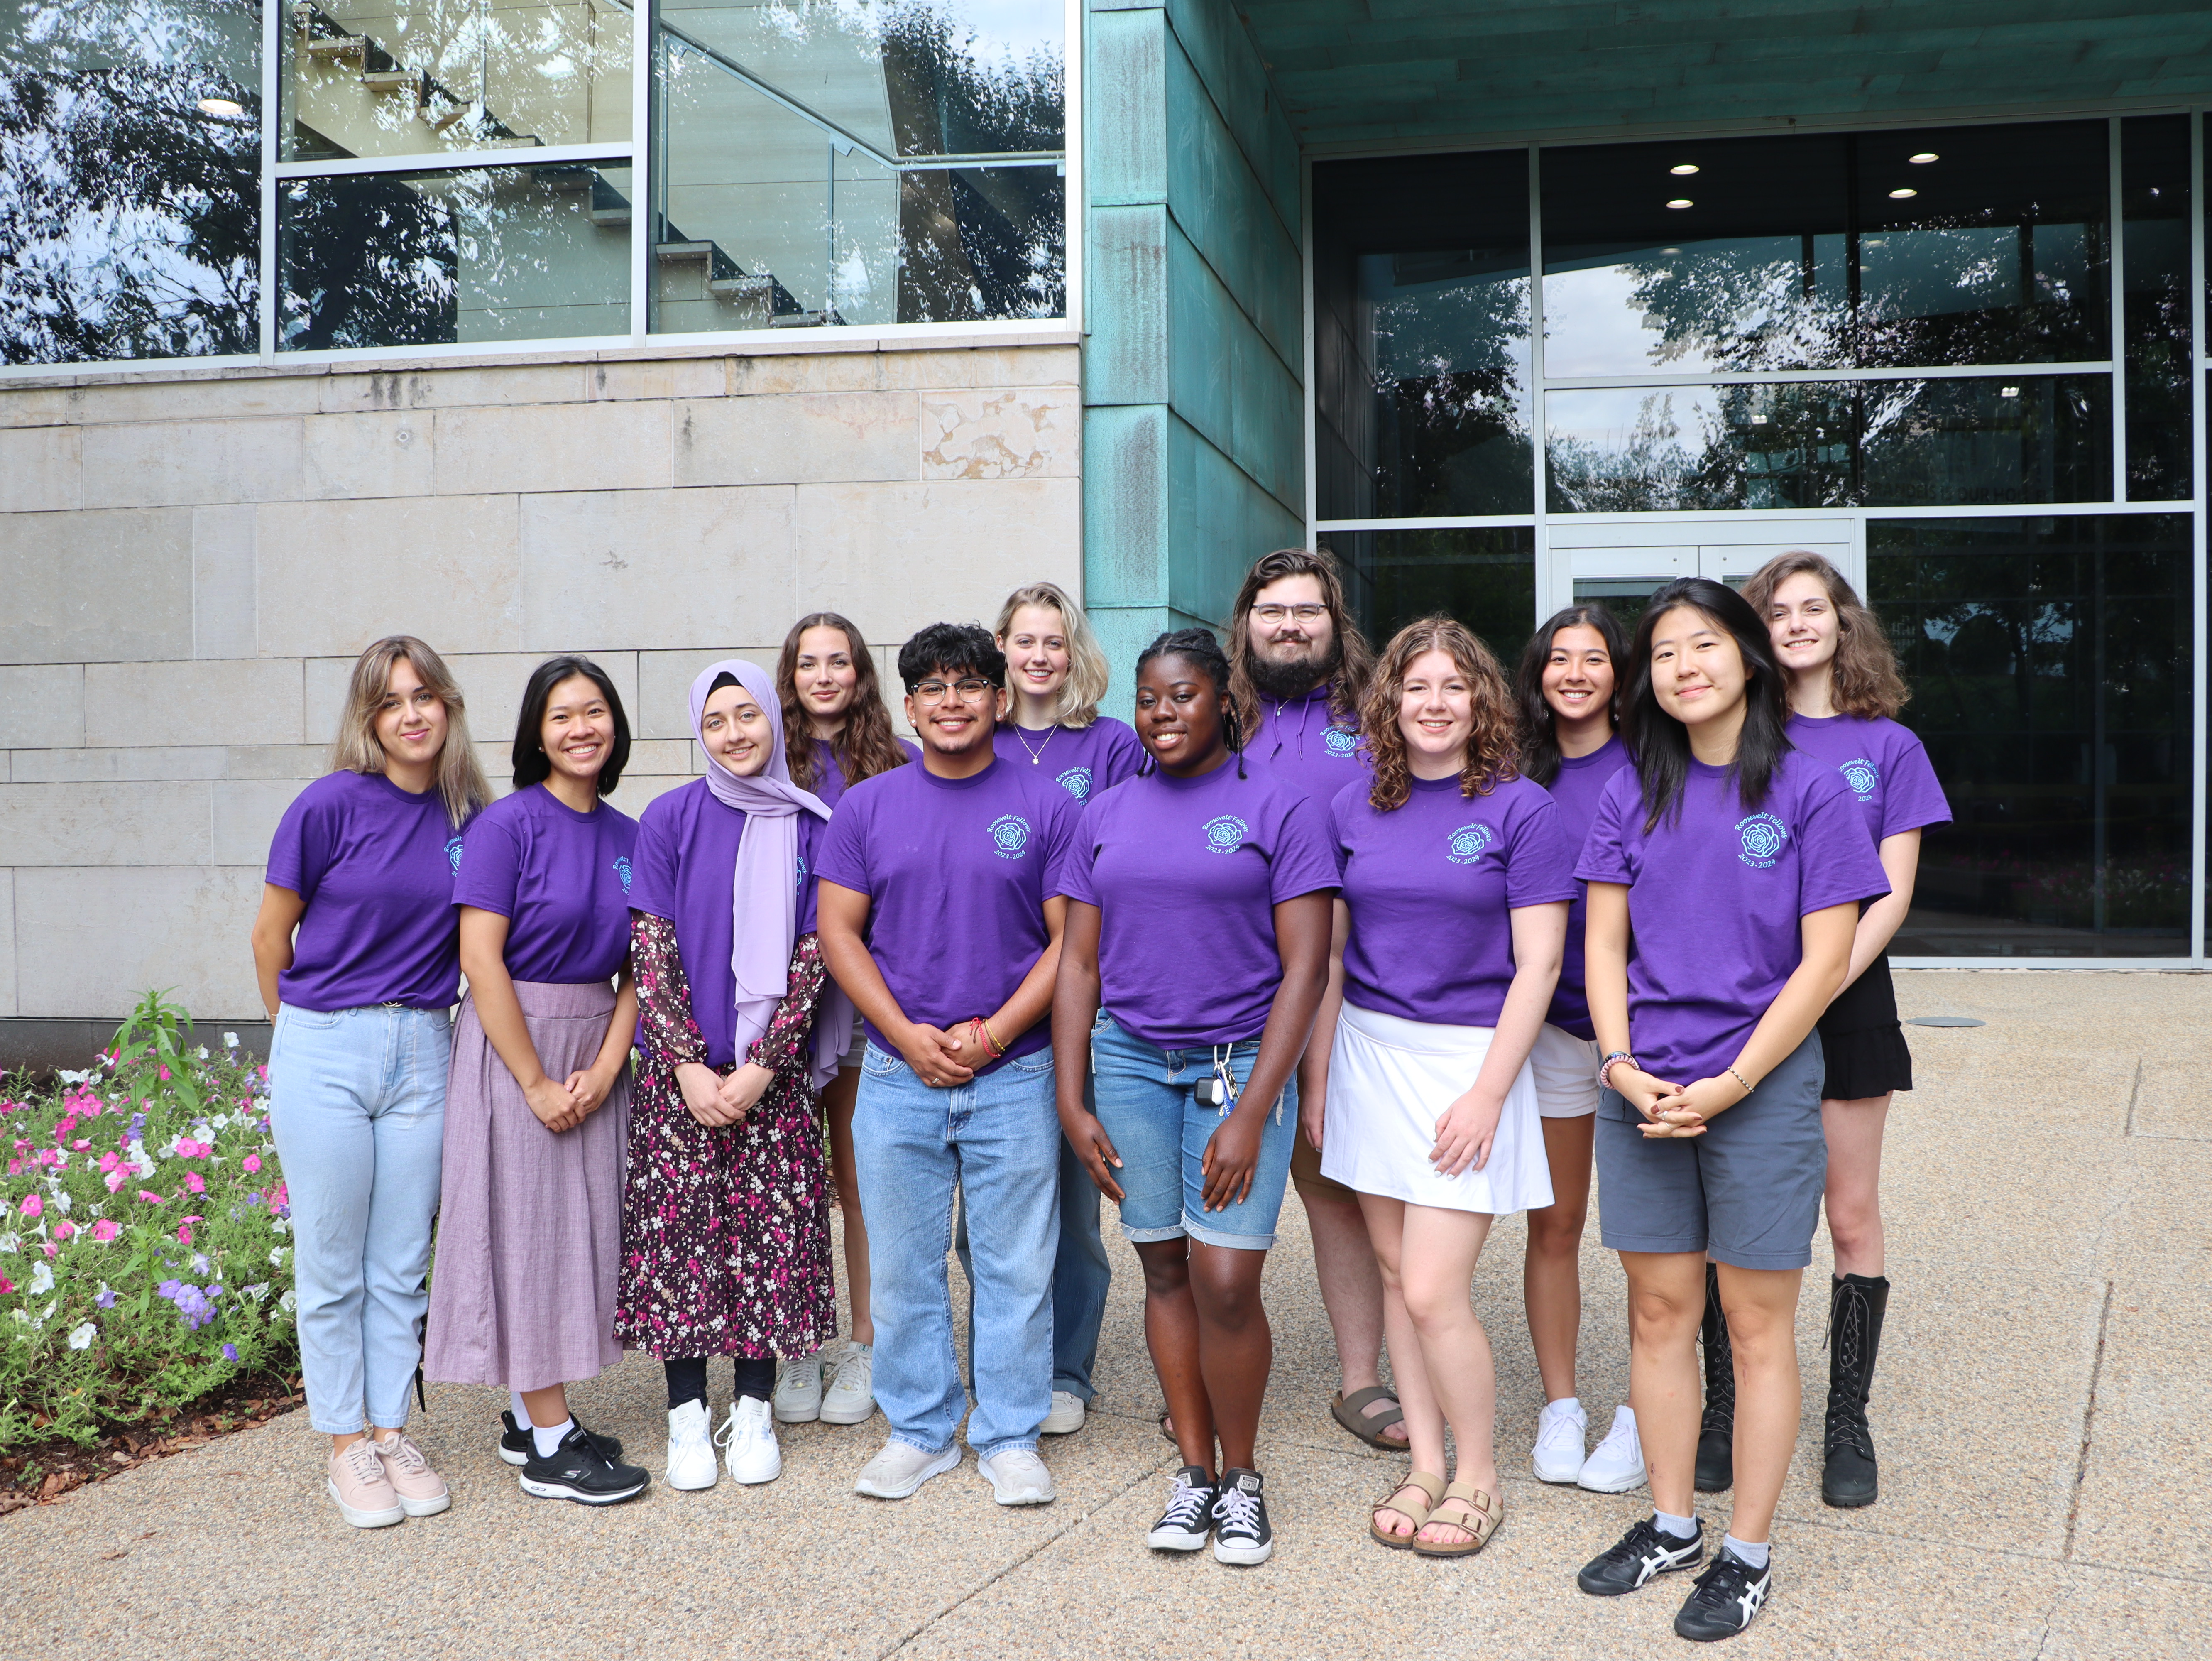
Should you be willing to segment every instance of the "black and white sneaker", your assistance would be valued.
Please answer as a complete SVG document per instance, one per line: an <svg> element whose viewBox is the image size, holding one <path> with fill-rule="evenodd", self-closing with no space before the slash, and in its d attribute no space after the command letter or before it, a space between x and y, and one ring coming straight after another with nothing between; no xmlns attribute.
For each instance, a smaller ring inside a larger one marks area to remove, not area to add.
<svg viewBox="0 0 2212 1661"><path fill-rule="evenodd" d="M519 1468L527 1463L534 1450L534 1439L530 1431L518 1426L510 1409L501 1411L501 1434L497 1449L499 1457L508 1465ZM583 1432L599 1448L606 1459L613 1463L622 1462L623 1445L617 1438L586 1431ZM574 1421L579 1429L584 1429L580 1421Z"/></svg>
<svg viewBox="0 0 2212 1661"><path fill-rule="evenodd" d="M1263 1478L1255 1470L1224 1469L1210 1512L1214 1521L1212 1555L1218 1563L1254 1567L1267 1561L1272 1554L1272 1535L1262 1492Z"/></svg>
<svg viewBox="0 0 2212 1661"><path fill-rule="evenodd" d="M1577 1575L1577 1585L1587 1594L1603 1597L1618 1596L1639 1589L1659 1575L1692 1567L1704 1559L1705 1545L1701 1523L1696 1534L1686 1540L1662 1533L1652 1518L1643 1518L1632 1526L1616 1545L1586 1564Z"/></svg>
<svg viewBox="0 0 2212 1661"><path fill-rule="evenodd" d="M523 1490L537 1497L568 1500L589 1505L613 1504L632 1499L649 1484L649 1474L642 1469L615 1462L605 1456L600 1443L580 1426L573 1426L550 1457L533 1452L520 1470L519 1481Z"/></svg>
<svg viewBox="0 0 2212 1661"><path fill-rule="evenodd" d="M1697 1641L1712 1641L1733 1636L1747 1628L1767 1599L1772 1585L1772 1559L1764 1567L1753 1568L1724 1546L1717 1553L1711 1566L1698 1576L1693 1591L1675 1617L1674 1630L1679 1637Z"/></svg>
<svg viewBox="0 0 2212 1661"><path fill-rule="evenodd" d="M1204 1549L1209 1540L1212 1511L1218 1492L1213 1478L1202 1468L1188 1465L1176 1474L1165 1510L1146 1536L1146 1546L1157 1550L1184 1552Z"/></svg>

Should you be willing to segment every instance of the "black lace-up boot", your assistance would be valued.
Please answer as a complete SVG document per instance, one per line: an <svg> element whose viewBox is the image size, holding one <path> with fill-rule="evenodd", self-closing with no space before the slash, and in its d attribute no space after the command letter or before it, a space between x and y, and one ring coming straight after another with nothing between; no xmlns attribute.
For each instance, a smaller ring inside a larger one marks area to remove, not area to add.
<svg viewBox="0 0 2212 1661"><path fill-rule="evenodd" d="M1705 1271L1706 1305L1699 1335L1704 1355L1705 1399L1697 1451L1694 1482L1696 1491L1711 1493L1729 1490L1733 1485L1733 1438L1735 1387L1732 1348L1718 1292L1717 1268L1708 1262Z"/></svg>
<svg viewBox="0 0 2212 1661"><path fill-rule="evenodd" d="M1853 1508L1872 1505L1878 1498L1878 1467L1866 1409L1880 1345L1890 1285L1887 1278L1846 1275L1832 1283L1829 1336L1830 1383L1826 1409L1822 1493L1825 1502L1832 1507Z"/></svg>

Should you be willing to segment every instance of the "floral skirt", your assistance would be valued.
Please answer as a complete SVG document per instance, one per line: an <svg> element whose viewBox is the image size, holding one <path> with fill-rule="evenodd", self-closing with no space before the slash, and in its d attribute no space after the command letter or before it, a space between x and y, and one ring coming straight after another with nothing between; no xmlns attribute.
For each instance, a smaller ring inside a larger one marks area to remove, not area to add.
<svg viewBox="0 0 2212 1661"><path fill-rule="evenodd" d="M802 1068L780 1074L752 1112L738 1125L715 1128L701 1124L684 1104L672 1073L643 1068L635 1077L622 1226L622 1253L614 1334L620 1344L666 1359L725 1355L794 1357L814 1352L836 1335L836 1311L829 1212L830 1189L818 1099Z"/></svg>

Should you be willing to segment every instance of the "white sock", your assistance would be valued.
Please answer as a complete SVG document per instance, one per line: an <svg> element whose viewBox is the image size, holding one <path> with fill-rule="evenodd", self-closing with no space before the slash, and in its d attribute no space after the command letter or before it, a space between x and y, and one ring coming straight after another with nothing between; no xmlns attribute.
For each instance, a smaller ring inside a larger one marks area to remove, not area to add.
<svg viewBox="0 0 2212 1661"><path fill-rule="evenodd" d="M532 1421L521 1391L510 1390L511 1411L517 1427L526 1430L532 1427Z"/></svg>
<svg viewBox="0 0 2212 1661"><path fill-rule="evenodd" d="M573 1417L564 1419L559 1426L550 1428L533 1427L532 1433L537 1451L541 1458L550 1457L557 1450L564 1438L574 1427Z"/></svg>
<svg viewBox="0 0 2212 1661"><path fill-rule="evenodd" d="M1724 1536L1723 1547L1753 1569L1765 1569L1770 1563L1771 1542L1748 1542L1739 1539L1731 1533Z"/></svg>
<svg viewBox="0 0 2212 1661"><path fill-rule="evenodd" d="M1655 1511L1655 1524L1658 1531L1671 1537L1687 1540L1695 1537L1698 1531L1698 1525L1694 1517L1670 1515Z"/></svg>

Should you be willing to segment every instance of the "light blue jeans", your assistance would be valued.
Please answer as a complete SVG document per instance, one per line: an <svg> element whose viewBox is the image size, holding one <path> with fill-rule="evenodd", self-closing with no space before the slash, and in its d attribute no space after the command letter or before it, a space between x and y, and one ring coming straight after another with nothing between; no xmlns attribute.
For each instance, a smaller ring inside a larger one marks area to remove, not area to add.
<svg viewBox="0 0 2212 1661"><path fill-rule="evenodd" d="M298 1328L311 1425L325 1434L358 1433L369 1425L405 1427L427 1311L432 1226L438 1205L452 1029L450 1014L380 1006L328 1013L281 1007L270 1050L271 1123L290 1203Z"/></svg>
<svg viewBox="0 0 2212 1661"><path fill-rule="evenodd" d="M1058 1235L1060 1131L1054 1105L1050 1050L1018 1057L969 1084L940 1090L924 1084L900 1057L870 1044L864 1057L853 1129L860 1196L870 1237L875 1395L896 1439L934 1453L951 1445L968 1403L955 1347L947 1256L952 1247L956 1193L965 1202L973 1261L975 1406L966 1439L982 1456L1009 1448L1034 1448L1050 1402L1054 1366L1052 1289Z"/></svg>

